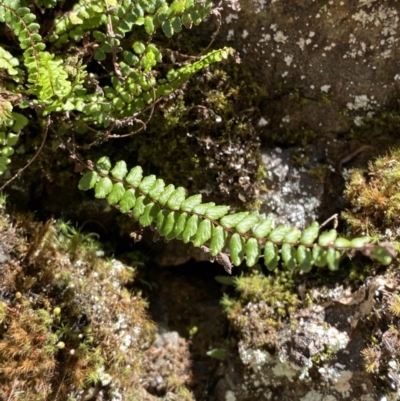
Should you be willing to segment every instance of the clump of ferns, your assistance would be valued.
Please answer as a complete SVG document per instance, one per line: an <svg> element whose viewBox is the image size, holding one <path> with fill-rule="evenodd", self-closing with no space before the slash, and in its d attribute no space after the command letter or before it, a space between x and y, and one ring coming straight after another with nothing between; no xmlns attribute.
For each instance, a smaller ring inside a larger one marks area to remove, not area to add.
<svg viewBox="0 0 400 401"><path fill-rule="evenodd" d="M353 232L357 234L362 233L367 234L378 240L384 239L392 242L395 247L399 249L398 241L400 236L398 228L398 216L400 213L400 149L393 149L387 155L377 158L374 162L370 162L367 171L357 169L352 171L349 177L345 193L346 198L352 204L352 209L342 213L342 215L349 224Z"/></svg>

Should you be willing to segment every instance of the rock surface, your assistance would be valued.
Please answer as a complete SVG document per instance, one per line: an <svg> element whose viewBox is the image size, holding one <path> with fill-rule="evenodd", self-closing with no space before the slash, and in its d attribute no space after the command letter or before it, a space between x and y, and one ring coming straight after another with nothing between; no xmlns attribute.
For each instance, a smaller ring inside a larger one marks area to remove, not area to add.
<svg viewBox="0 0 400 401"><path fill-rule="evenodd" d="M268 100L259 121L260 131L274 130L281 132L306 127L318 133L345 133L353 127L363 126L365 116L372 117L383 110L396 109L397 95L400 88L400 75L398 67L399 49L399 3L395 0L389 1L367 0L332 0L325 2L306 0L291 2L279 0L241 0L228 2L222 13L221 41L225 41L238 51L244 66L250 70L258 85L266 91Z"/></svg>

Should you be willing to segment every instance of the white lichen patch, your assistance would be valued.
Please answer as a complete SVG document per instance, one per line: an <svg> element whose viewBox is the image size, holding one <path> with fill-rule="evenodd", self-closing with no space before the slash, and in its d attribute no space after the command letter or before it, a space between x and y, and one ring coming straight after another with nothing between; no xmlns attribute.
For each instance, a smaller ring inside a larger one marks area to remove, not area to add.
<svg viewBox="0 0 400 401"><path fill-rule="evenodd" d="M225 401L236 401L236 397L233 391L229 390L225 393Z"/></svg>
<svg viewBox="0 0 400 401"><path fill-rule="evenodd" d="M282 31L277 31L273 37L275 42L280 43L286 43L288 36L287 35L286 37Z"/></svg>
<svg viewBox="0 0 400 401"><path fill-rule="evenodd" d="M342 394L342 396L348 397L350 393L351 389L351 385L350 380L352 379L353 373L350 371L341 371L339 375L335 380L336 383L333 385L334 390Z"/></svg>
<svg viewBox="0 0 400 401"><path fill-rule="evenodd" d="M283 362L281 362L275 365L272 369L273 373L277 376L286 377L291 383L293 380L297 375L300 369L301 368L294 364L287 361Z"/></svg>
<svg viewBox="0 0 400 401"><path fill-rule="evenodd" d="M243 346L239 346L239 355L241 360L244 365L250 365L256 370L260 368L264 365L271 360L271 355L267 351L263 351L258 349L253 350L248 348L246 350Z"/></svg>

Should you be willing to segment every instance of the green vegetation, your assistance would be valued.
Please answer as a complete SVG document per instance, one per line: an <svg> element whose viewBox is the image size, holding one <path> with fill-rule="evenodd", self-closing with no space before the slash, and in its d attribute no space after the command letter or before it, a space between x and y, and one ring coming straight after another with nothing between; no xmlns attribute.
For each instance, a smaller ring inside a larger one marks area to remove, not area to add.
<svg viewBox="0 0 400 401"><path fill-rule="evenodd" d="M372 245L370 236L356 237L352 241L339 237L335 229L320 233L320 226L316 221L302 232L297 228L283 224L275 227L272 215L264 216L254 212L241 212L228 215L230 206L217 205L213 202L202 203L202 196L198 194L187 198L185 189L181 187L175 188L173 184L166 185L162 179L157 179L155 175L143 177L143 169L139 165L129 171L124 161L117 162L113 168L109 158L102 156L95 165L85 165L89 169L79 181L79 189L84 190L94 189L96 198L105 199L112 205L118 207L121 212L130 214L144 227L154 225L160 234L168 240L179 239L185 243L192 242L195 247L201 247L207 244L206 250L230 272L232 264L238 266L245 260L248 267L254 266L263 255L265 267L272 271L277 268L279 261L291 271L298 269L308 273L314 264L321 268L327 266L332 270L337 270L343 253L352 253L359 251L384 265L390 265L394 252L388 244ZM230 254L225 254L224 249L229 245Z"/></svg>

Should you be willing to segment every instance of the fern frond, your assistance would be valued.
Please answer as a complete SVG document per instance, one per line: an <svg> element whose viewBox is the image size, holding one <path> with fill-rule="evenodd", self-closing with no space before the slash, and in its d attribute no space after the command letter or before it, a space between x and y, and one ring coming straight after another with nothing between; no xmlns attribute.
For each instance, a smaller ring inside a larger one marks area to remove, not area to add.
<svg viewBox="0 0 400 401"><path fill-rule="evenodd" d="M349 240L339 238L336 229L321 233L319 225L315 222L302 232L298 228L285 225L275 226L272 216L264 216L257 213L241 212L229 215L229 206L218 206L213 203L201 203L201 195L195 195L187 198L184 188L171 185L165 186L164 182L153 175L144 178L142 168L138 166L128 171L126 163L122 161L117 162L113 169L109 157L102 157L91 170L86 172L79 182L79 189L84 190L94 189L96 198L107 199L109 203L119 208L121 212L130 214L143 226L155 225L160 234L168 239L176 238L186 243L190 242L198 248L208 244L211 255L217 257L224 254L223 250L228 247L231 260L236 267L245 260L248 267L254 266L260 257L264 257L264 263L269 270L275 270L280 260L285 267L291 270L298 269L308 272L312 266L327 267L331 270L338 270L342 254L358 251L387 266L395 255L392 249L384 245L372 245L370 237L362 237Z"/></svg>
<svg viewBox="0 0 400 401"><path fill-rule="evenodd" d="M17 75L22 75L22 71L18 68L16 68L19 64L19 62L17 58L7 51L4 48L0 47L0 69L5 69L9 75L17 81L19 80Z"/></svg>
<svg viewBox="0 0 400 401"><path fill-rule="evenodd" d="M71 88L71 83L68 79L68 75L64 68L62 59L54 59L54 55L47 52L40 52L38 55L37 60L33 60L31 64L26 64L28 70L34 71L38 60L38 65L39 67L36 72L31 73L28 78L28 82L33 84L31 87L30 92L35 94L39 100L43 101L54 97L57 98L63 98L69 95Z"/></svg>

